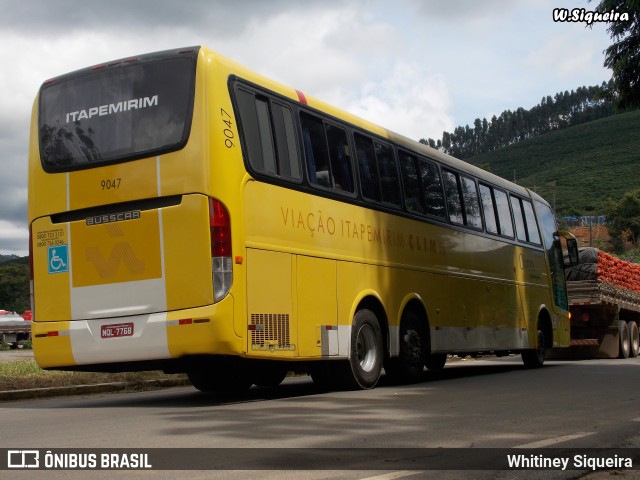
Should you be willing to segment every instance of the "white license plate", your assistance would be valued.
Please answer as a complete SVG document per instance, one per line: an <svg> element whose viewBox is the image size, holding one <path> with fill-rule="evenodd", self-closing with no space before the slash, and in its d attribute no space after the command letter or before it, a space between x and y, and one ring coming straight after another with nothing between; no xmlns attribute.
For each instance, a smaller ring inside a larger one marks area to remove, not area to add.
<svg viewBox="0 0 640 480"><path fill-rule="evenodd" d="M132 336L134 332L134 323L120 323L122 324L102 325L101 328L101 338L112 338L121 337Z"/></svg>

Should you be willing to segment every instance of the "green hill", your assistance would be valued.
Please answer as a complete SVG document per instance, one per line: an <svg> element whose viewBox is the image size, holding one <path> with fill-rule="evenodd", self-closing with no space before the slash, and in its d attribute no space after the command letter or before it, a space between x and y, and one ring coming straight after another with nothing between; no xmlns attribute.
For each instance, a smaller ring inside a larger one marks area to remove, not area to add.
<svg viewBox="0 0 640 480"><path fill-rule="evenodd" d="M21 257L14 255L4 255L0 254L0 264L11 261L17 260Z"/></svg>
<svg viewBox="0 0 640 480"><path fill-rule="evenodd" d="M22 312L30 308L29 275L29 261L28 257L5 256L0 256L0 309Z"/></svg>
<svg viewBox="0 0 640 480"><path fill-rule="evenodd" d="M608 117L573 127L544 134L529 140L515 144L501 150L476 156L467 160L471 163L517 183L535 190L552 204L555 204L558 215L590 215L603 213L603 206L607 199L619 200L625 192L640 188L640 110Z"/></svg>

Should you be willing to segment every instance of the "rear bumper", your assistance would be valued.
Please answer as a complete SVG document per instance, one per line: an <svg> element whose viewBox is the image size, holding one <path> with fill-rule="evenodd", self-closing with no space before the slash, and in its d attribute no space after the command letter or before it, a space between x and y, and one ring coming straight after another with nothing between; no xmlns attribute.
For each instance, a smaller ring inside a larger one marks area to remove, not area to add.
<svg viewBox="0 0 640 480"><path fill-rule="evenodd" d="M128 364L176 359L194 355L243 355L244 340L236 336L233 326L233 298L229 296L220 303L203 307L176 311L134 316L72 321L33 322L32 333L35 360L41 368L61 368L121 364L123 372L130 370Z"/></svg>

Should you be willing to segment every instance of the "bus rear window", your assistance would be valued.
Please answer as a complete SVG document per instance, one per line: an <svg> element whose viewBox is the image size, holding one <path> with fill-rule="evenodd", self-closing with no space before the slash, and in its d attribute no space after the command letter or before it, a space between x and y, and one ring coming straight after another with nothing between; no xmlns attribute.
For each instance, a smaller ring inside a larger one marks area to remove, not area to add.
<svg viewBox="0 0 640 480"><path fill-rule="evenodd" d="M44 169L49 172L66 171L125 161L175 151L185 146L189 135L193 105L197 48L185 53L162 53L146 55L130 62L116 62L101 67L74 72L44 84L40 91L39 110L39 134L41 158Z"/></svg>

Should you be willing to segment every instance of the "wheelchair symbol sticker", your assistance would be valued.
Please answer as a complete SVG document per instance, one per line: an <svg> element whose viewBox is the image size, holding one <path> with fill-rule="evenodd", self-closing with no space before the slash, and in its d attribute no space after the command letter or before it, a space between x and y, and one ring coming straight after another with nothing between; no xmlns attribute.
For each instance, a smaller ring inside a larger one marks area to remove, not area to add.
<svg viewBox="0 0 640 480"><path fill-rule="evenodd" d="M52 246L48 248L48 273L51 274L57 273L68 272L68 249L67 245L59 245L57 246Z"/></svg>

